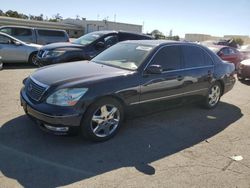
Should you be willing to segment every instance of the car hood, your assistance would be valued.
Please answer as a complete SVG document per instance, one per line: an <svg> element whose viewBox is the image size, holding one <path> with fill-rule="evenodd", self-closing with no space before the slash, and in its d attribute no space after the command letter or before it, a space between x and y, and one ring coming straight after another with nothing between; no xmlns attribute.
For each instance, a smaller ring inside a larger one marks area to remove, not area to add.
<svg viewBox="0 0 250 188"><path fill-rule="evenodd" d="M32 79L34 79L39 82L48 86L55 85L74 83L83 83L112 77L125 75L133 73L133 71L126 70L108 66L99 64L93 62L85 61L79 61L77 62L66 63L62 64L49 66L42 68L39 69L31 75Z"/></svg>
<svg viewBox="0 0 250 188"><path fill-rule="evenodd" d="M241 64L248 66L250 66L250 59L245 59L247 60L241 61Z"/></svg>
<svg viewBox="0 0 250 188"><path fill-rule="evenodd" d="M57 43L54 43L46 45L41 49L44 50L50 50L58 48L80 48L84 47L83 45L75 44L68 42L61 42Z"/></svg>
<svg viewBox="0 0 250 188"><path fill-rule="evenodd" d="M26 43L27 46L33 47L39 49L43 46L42 45L31 43Z"/></svg>

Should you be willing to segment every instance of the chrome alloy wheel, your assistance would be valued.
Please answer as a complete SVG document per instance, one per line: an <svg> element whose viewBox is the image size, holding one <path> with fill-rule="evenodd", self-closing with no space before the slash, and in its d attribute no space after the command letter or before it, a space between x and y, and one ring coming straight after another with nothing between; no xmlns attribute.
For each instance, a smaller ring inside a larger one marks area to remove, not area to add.
<svg viewBox="0 0 250 188"><path fill-rule="evenodd" d="M214 85L210 90L210 92L208 96L208 100L209 104L211 107L215 106L218 102L220 98L221 92L221 90L219 86L218 85Z"/></svg>
<svg viewBox="0 0 250 188"><path fill-rule="evenodd" d="M120 113L118 108L112 105L106 104L97 109L94 113L91 120L91 129L94 134L98 137L106 137L112 134L117 128L119 124L120 120Z"/></svg>

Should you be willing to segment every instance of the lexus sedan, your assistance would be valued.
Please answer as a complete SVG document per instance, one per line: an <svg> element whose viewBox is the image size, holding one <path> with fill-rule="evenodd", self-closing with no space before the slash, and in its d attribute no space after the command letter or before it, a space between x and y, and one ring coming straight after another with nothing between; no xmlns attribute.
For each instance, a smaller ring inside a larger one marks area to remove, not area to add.
<svg viewBox="0 0 250 188"><path fill-rule="evenodd" d="M222 62L218 56L205 47L195 44L178 42L154 40L143 40L141 41L128 41L119 43L111 47L100 54L90 61L82 61L49 66L39 69L24 80L24 86L21 90L21 104L27 114L35 119L44 130L58 134L66 134L74 128L78 128L84 137L96 141L103 141L109 139L117 133L122 124L126 107L146 103L150 104L155 101L166 100L174 100L182 98L190 97L201 100L205 107L210 109L216 107L219 102L221 96L233 88L235 81L234 72L235 68L233 64Z"/></svg>
<svg viewBox="0 0 250 188"><path fill-rule="evenodd" d="M111 46L119 42L127 40L151 40L152 38L151 36L135 33L119 31L95 31L97 32L92 32L82 36L71 43L70 42L60 43L55 43L46 45L39 51L36 65L41 66L50 65L60 63L76 61L83 60L90 60L98 54Z"/></svg>
<svg viewBox="0 0 250 188"><path fill-rule="evenodd" d="M26 43L7 34L3 33L0 32L0 56L3 63L24 63L29 62L27 63L32 63L36 62L36 55L39 50L42 46L40 45L28 43Z"/></svg>

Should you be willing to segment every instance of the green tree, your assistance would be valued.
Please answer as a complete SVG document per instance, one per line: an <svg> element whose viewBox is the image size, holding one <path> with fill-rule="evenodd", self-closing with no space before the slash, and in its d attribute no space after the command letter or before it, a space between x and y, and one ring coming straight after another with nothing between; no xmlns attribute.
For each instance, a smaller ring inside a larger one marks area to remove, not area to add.
<svg viewBox="0 0 250 188"><path fill-rule="evenodd" d="M243 39L241 38L234 38L233 41L240 46L242 46L244 43Z"/></svg>
<svg viewBox="0 0 250 188"><path fill-rule="evenodd" d="M156 39L165 39L165 35L163 33L156 29L157 30L153 30L151 33L152 36Z"/></svg>
<svg viewBox="0 0 250 188"><path fill-rule="evenodd" d="M177 34L176 36L172 36L170 37L171 36L165 38L168 40L170 40L179 41L180 39L180 38Z"/></svg>
<svg viewBox="0 0 250 188"><path fill-rule="evenodd" d="M1 9L0 11L0 16L4 16L5 15L3 11Z"/></svg>

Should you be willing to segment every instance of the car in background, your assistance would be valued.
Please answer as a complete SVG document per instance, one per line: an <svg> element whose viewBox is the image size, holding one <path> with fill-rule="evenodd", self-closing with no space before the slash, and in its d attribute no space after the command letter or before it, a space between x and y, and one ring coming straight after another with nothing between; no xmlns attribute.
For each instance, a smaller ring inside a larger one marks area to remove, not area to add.
<svg viewBox="0 0 250 188"><path fill-rule="evenodd" d="M239 65L238 71L237 72L237 76L240 81L242 81L246 79L246 78L250 78L250 59L245 59L247 60L243 60Z"/></svg>
<svg viewBox="0 0 250 188"><path fill-rule="evenodd" d="M38 53L37 61L37 65L42 66L54 64L59 63L75 61L82 60L90 60L98 54L111 46L121 41L130 40L149 40L153 39L151 36L135 33L119 31L95 31L97 32L92 32L82 36L71 43L56 43L44 46Z"/></svg>
<svg viewBox="0 0 250 188"><path fill-rule="evenodd" d="M200 99L206 108L210 109L216 107L219 102L221 96L233 88L235 81L234 73L235 69L233 64L224 62L217 56L207 48L197 44L156 40L139 40L121 42L109 48L98 55L90 61L81 61L50 66L39 69L30 76L24 80L24 86L20 92L21 104L25 111L29 116L33 117L41 128L57 134L66 134L74 128L79 130L84 137L96 141L103 141L108 139L115 135L121 126L125 113L126 107L146 103L150 105L152 102L164 100L173 101L186 99Z"/></svg>
<svg viewBox="0 0 250 188"><path fill-rule="evenodd" d="M3 32L12 36L18 39L27 43L41 44L42 45L58 42L69 42L69 37L66 31L64 30L47 29L43 28L36 28L20 26L4 26L0 27L0 32Z"/></svg>
<svg viewBox="0 0 250 188"><path fill-rule="evenodd" d="M26 43L7 34L3 33L0 32L0 55L2 63L19 63L24 62L35 63L36 61L36 55L39 50L42 46L40 45L34 44L30 44Z"/></svg>
<svg viewBox="0 0 250 188"><path fill-rule="evenodd" d="M242 54L235 48L227 46L215 45L209 45L211 46L207 46L207 47L219 56L222 60L230 62L234 64L236 69L237 69L238 65L244 58Z"/></svg>
<svg viewBox="0 0 250 188"><path fill-rule="evenodd" d="M243 58L246 59L250 59L250 45L245 45L241 46L242 47L238 50L243 54Z"/></svg>

